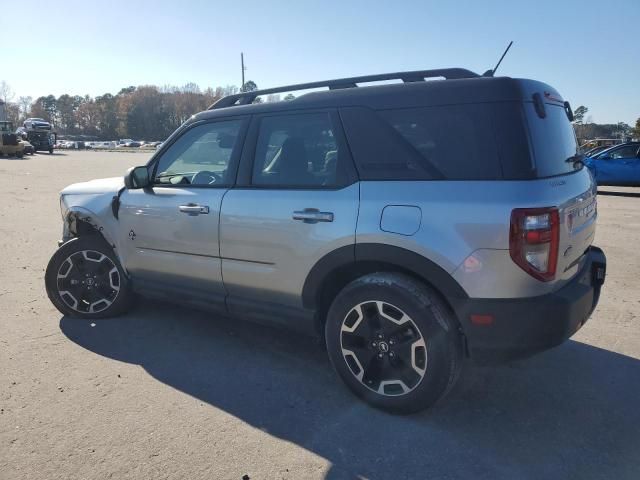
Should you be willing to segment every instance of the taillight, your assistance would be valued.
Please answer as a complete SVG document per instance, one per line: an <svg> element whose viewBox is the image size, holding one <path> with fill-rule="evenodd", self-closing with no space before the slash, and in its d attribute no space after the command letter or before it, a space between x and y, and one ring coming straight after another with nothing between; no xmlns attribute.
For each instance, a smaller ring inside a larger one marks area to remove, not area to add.
<svg viewBox="0 0 640 480"><path fill-rule="evenodd" d="M534 209L514 209L511 214L510 237L510 255L514 262L529 274L540 281L552 281L555 277L558 259L559 241L559 214L557 208L536 208Z"/></svg>

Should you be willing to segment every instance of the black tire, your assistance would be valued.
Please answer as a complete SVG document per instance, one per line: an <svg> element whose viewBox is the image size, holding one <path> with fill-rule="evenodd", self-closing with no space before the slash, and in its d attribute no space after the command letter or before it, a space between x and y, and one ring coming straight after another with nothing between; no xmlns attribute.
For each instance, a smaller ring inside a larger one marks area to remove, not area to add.
<svg viewBox="0 0 640 480"><path fill-rule="evenodd" d="M17 152L16 155L17 158L23 158L24 154L24 152Z"/></svg>
<svg viewBox="0 0 640 480"><path fill-rule="evenodd" d="M49 148L49 154L53 154L54 150L53 148Z"/></svg>
<svg viewBox="0 0 640 480"><path fill-rule="evenodd" d="M448 307L432 289L408 276L396 273L382 272L360 277L349 284L337 295L329 310L325 327L327 350L336 372L353 392L373 406L395 413L412 413L431 407L452 388L459 376L462 366L462 344L457 322Z"/></svg>
<svg viewBox="0 0 640 480"><path fill-rule="evenodd" d="M90 319L113 317L122 314L130 308L133 296L129 280L112 249L100 235L89 235L83 237L75 238L63 244L54 254L48 264L45 275L46 290L49 298L54 305L62 314L72 317Z"/></svg>

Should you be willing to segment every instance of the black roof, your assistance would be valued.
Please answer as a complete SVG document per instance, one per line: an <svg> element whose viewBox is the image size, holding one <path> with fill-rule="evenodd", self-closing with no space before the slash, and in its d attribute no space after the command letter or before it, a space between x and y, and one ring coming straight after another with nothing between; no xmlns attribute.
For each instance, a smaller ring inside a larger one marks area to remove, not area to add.
<svg viewBox="0 0 640 480"><path fill-rule="evenodd" d="M330 108L349 106L365 106L375 109L400 108L456 104L531 100L531 94L538 92L549 102L563 102L557 91L548 85L538 81L505 77L484 77L463 69L441 69L435 70L374 75L365 77L356 77L280 87L231 95L218 101L208 110L197 114L193 120L199 120L209 118L319 108ZM328 90L305 93L292 100L266 103L248 103L258 96L327 86ZM362 86L356 84L396 78L404 83ZM444 80L424 80L433 76L446 78Z"/></svg>

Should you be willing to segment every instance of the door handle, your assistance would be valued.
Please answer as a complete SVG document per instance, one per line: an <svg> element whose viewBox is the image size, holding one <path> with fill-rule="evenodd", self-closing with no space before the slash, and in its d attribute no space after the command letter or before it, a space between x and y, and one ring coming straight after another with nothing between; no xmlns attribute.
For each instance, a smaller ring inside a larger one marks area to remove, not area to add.
<svg viewBox="0 0 640 480"><path fill-rule="evenodd" d="M322 212L317 209L307 208L301 211L294 211L292 217L295 220L299 220L305 223L330 222L333 222L334 216L333 212Z"/></svg>
<svg viewBox="0 0 640 480"><path fill-rule="evenodd" d="M209 207L190 203L191 204L183 205L179 206L179 211L183 213L188 213L186 214L192 215L209 214Z"/></svg>

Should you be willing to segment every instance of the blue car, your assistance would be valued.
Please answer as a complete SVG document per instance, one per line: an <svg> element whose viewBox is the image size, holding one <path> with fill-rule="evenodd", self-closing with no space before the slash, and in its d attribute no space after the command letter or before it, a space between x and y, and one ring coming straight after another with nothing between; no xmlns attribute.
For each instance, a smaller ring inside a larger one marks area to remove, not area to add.
<svg viewBox="0 0 640 480"><path fill-rule="evenodd" d="M594 176L598 185L633 186L640 186L640 142L631 142L614 146L598 153L592 157L585 158L584 163L590 169Z"/></svg>

